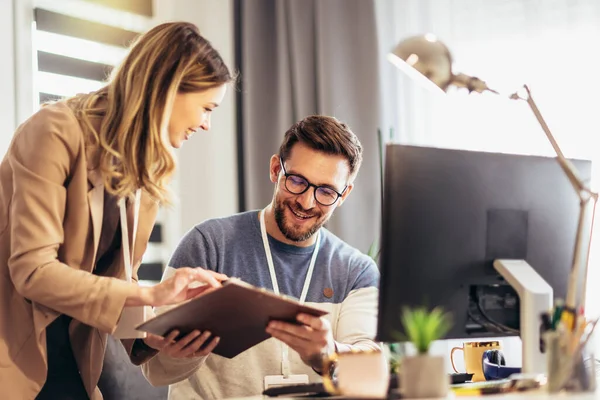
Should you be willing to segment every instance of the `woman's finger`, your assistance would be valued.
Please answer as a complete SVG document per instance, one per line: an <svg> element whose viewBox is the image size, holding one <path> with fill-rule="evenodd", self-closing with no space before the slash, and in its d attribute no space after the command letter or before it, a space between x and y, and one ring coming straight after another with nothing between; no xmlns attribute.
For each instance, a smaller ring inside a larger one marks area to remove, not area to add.
<svg viewBox="0 0 600 400"><path fill-rule="evenodd" d="M202 268L194 268L194 275L193 273L194 280L204 282L213 287L220 287L221 285L220 281L211 273L206 270Z"/></svg>
<svg viewBox="0 0 600 400"><path fill-rule="evenodd" d="M210 270L205 270L215 277L215 279L216 279L221 282L226 280L230 278L225 274Z"/></svg>
<svg viewBox="0 0 600 400"><path fill-rule="evenodd" d="M187 300L188 299L194 298L200 295L215 289L215 288L208 285L204 285L202 286L188 289L186 296Z"/></svg>
<svg viewBox="0 0 600 400"><path fill-rule="evenodd" d="M192 268L186 267L186 270L189 270L189 274L191 279L195 281L203 282L211 286L216 287L221 287L221 282L228 279L228 276L214 271L205 269L200 267Z"/></svg>
<svg viewBox="0 0 600 400"><path fill-rule="evenodd" d="M200 267L196 268L184 267L178 269L175 274L168 279L150 288L152 293L150 297L152 298L151 305L156 306L175 304L200 294L201 290L198 293L194 292L192 296L186 294L189 286L196 289L199 282L208 288L217 288L222 286L220 282L222 280L228 279L226 275L206 270Z"/></svg>

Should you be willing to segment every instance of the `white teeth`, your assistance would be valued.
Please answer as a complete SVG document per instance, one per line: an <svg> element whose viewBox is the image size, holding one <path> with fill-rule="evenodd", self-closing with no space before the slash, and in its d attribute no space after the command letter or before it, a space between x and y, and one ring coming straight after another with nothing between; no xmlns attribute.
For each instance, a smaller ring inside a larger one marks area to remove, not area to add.
<svg viewBox="0 0 600 400"><path fill-rule="evenodd" d="M301 214L294 210L291 211L297 216L304 219L308 219L309 218L313 216L307 215L305 215Z"/></svg>

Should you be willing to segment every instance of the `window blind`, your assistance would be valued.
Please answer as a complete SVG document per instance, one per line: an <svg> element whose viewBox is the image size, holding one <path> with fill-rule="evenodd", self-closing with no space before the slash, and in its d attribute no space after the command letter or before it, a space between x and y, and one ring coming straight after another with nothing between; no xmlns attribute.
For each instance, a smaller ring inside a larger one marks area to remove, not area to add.
<svg viewBox="0 0 600 400"><path fill-rule="evenodd" d="M33 46L36 53L34 59L36 63L34 84L40 102L56 99L82 92L88 92L101 87L113 68L124 56L129 45L139 34L151 26L153 14L153 0L131 0L127 1L105 0L64 0L59 2L53 1L38 1L34 9L34 17Z"/></svg>

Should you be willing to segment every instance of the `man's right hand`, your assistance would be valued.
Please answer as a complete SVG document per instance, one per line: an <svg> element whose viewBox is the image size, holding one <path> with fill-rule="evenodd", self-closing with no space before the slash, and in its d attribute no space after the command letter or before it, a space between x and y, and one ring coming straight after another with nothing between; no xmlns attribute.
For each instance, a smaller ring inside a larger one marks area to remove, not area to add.
<svg viewBox="0 0 600 400"><path fill-rule="evenodd" d="M173 276L154 286L150 287L139 287L135 295L128 297L124 306L143 306L147 305L155 307L174 304L193 298L209 290L220 287L222 281L229 279L226 275L218 273L198 267L196 268L183 267L178 269ZM205 285L199 287L189 288L189 285L196 282L204 283Z"/></svg>
<svg viewBox="0 0 600 400"><path fill-rule="evenodd" d="M202 332L195 330L184 337L176 341L176 337L179 335L179 331L173 330L165 337L150 334L143 340L147 345L155 349L168 356L175 358L187 358L202 357L210 354L219 343L220 338L216 337L206 344L211 335L209 331Z"/></svg>

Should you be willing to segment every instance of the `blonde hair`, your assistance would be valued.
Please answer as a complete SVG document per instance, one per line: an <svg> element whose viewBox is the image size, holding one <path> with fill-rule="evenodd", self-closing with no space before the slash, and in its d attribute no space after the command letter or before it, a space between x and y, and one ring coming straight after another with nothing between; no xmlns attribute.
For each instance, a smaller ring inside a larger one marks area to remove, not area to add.
<svg viewBox="0 0 600 400"><path fill-rule="evenodd" d="M130 196L140 187L156 200L163 203L170 203L170 196L167 185L175 169L175 161L169 141L167 131L170 114L176 94L203 91L231 82L233 78L219 54L201 34L194 24L183 22L172 22L159 25L139 37L132 45L128 54L120 66L114 69L107 85L95 92L70 98L67 102L81 121L86 135L86 145L92 148L98 164L92 168L99 167L103 175L106 189L120 198ZM99 130L94 129L90 119L97 117L103 118Z"/></svg>

